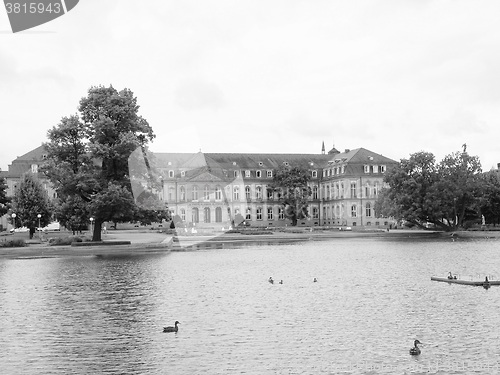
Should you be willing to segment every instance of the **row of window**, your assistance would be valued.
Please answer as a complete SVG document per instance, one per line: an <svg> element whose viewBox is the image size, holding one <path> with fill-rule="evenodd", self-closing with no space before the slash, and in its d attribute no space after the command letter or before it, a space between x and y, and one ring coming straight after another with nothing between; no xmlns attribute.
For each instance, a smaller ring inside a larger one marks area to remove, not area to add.
<svg viewBox="0 0 500 375"><path fill-rule="evenodd" d="M323 206L323 219L334 219L343 217L343 208L339 204L334 207ZM371 203L367 202L364 206L364 211L365 209L364 216L369 217L375 216L375 213ZM358 217L359 206L356 204L352 204L350 207L350 217L354 218Z"/></svg>
<svg viewBox="0 0 500 375"><path fill-rule="evenodd" d="M267 171L256 170L255 173L255 177L257 178L261 178L265 175L268 178L273 178L273 170L265 170ZM244 177L247 178L251 178L252 176L252 171L250 170L245 170L244 173ZM168 173L168 177L170 178L174 178L175 176L175 171L173 170L169 170ZM240 177L240 171L238 170L234 170L233 173L234 177L236 178ZM311 173L311 177L313 178L317 178L317 171L312 169ZM181 171L180 174L181 177L185 177L186 173L185 171Z"/></svg>
<svg viewBox="0 0 500 375"><path fill-rule="evenodd" d="M347 165L342 165L340 166L339 166L323 170L323 177L328 177L338 175L345 174L346 166ZM364 165L364 173L374 173L372 174L385 173L386 171L386 165Z"/></svg>
<svg viewBox="0 0 500 375"><path fill-rule="evenodd" d="M230 187L228 187L224 196L223 190L220 186L216 186L214 192L209 185L206 185L201 193L197 185L191 187L191 201L198 201L200 198L200 192L202 200L207 201L213 199L216 201L221 201L226 197L231 195ZM264 191L268 200L275 199L279 194L262 186L256 186L252 197L252 188L248 184L244 189L245 199L250 200L253 198L257 200L264 200ZM332 185L323 185L322 197L326 199L342 199L346 196L344 182L338 182ZM373 186L366 184L364 187L364 198L372 197L376 198L379 190L379 186L376 182ZM350 198L358 198L358 182L353 180L350 184ZM232 198L234 202L240 200L240 186L233 186L232 191ZM188 197L185 186L181 186L179 190L179 201L186 201ZM175 191L174 187L169 187L167 199L170 203L176 200ZM319 190L317 185L312 187L312 199L315 200L319 199Z"/></svg>

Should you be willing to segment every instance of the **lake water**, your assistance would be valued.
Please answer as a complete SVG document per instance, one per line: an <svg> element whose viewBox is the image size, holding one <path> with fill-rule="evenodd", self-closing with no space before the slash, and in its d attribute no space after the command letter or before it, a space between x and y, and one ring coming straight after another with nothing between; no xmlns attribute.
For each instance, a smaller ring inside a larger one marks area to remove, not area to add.
<svg viewBox="0 0 500 375"><path fill-rule="evenodd" d="M0 365L4 374L294 374L475 374L498 373L500 365L500 287L485 288L434 282L429 277L453 271L463 277L500 277L500 241L493 239L471 240L332 239L291 244L257 246L232 249L216 249L155 255L112 257L70 257L35 259L0 259ZM416 358L407 353L415 338L422 342L422 354ZM179 333L162 333L162 327L173 323L180 320ZM270 275L276 280L275 285L267 282Z"/></svg>

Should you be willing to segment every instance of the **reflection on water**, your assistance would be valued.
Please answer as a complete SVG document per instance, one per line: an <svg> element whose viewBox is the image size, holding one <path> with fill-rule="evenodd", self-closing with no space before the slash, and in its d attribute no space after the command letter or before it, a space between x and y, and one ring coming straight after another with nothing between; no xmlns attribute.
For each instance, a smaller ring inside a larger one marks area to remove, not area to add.
<svg viewBox="0 0 500 375"><path fill-rule="evenodd" d="M234 249L212 249L172 254L119 257L73 257L38 259L0 260L0 359L4 373L29 374L79 373L144 374L298 374L337 373L369 374L388 373L482 374L495 372L500 350L498 323L500 316L500 287L482 288L431 282L430 275L446 275L448 271L464 275L498 275L500 257L496 240L464 241L361 239L333 239L328 241L250 247ZM420 357L410 357L408 351L416 337L424 344ZM162 326L173 325L176 319L181 322L178 333L162 333ZM268 284L269 275L285 283Z"/></svg>

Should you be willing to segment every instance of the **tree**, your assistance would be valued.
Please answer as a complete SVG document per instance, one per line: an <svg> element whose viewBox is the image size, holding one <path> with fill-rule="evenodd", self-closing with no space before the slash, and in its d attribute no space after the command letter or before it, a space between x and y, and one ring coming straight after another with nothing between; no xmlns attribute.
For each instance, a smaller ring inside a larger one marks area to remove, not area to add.
<svg viewBox="0 0 500 375"><path fill-rule="evenodd" d="M479 201L479 205L481 213L484 217L486 223L495 225L500 224L500 177L498 171L490 171L479 176L478 185L482 187Z"/></svg>
<svg viewBox="0 0 500 375"><path fill-rule="evenodd" d="M21 178L19 185L15 191L13 199L13 210L16 215L15 222L13 223L14 227L23 226L29 228L29 233L30 239L32 238L37 226L46 226L50 221L52 213L51 206L46 192L40 182L30 173L26 173ZM41 215L40 219L37 215Z"/></svg>
<svg viewBox="0 0 500 375"><path fill-rule="evenodd" d="M7 186L4 178L0 178L0 217L4 215L8 212L10 206L10 202L11 200L6 194Z"/></svg>
<svg viewBox="0 0 500 375"><path fill-rule="evenodd" d="M137 100L129 89L118 91L112 87L90 87L87 96L81 99L79 109L80 116L64 117L60 124L48 132L49 142L47 146L49 162L45 170L60 195L61 203L74 211L82 202L78 199L68 199L77 195L87 206L89 210L82 210L81 215L91 215L94 219L93 241L101 241L101 225L107 221L121 222L134 220L138 212L132 192L128 160L132 152L137 149L145 150L147 143L154 138L152 129L144 118L138 115Z"/></svg>
<svg viewBox="0 0 500 375"><path fill-rule="evenodd" d="M475 156L468 156L465 146L463 152L456 152L445 157L440 163L436 164L434 155L423 151L410 155L410 159L402 159L398 166L389 171L383 180L390 186L383 190L376 204L376 210L382 214L405 220L417 226L424 227L429 222L444 230L452 230L464 225L466 219L477 217L478 213L478 187L477 178L481 170L479 159Z"/></svg>
<svg viewBox="0 0 500 375"><path fill-rule="evenodd" d="M311 195L312 191L308 184L310 177L308 170L297 166L294 167L282 165L276 170L274 172L273 182L268 187L274 192L278 192L278 199L282 202L285 216L292 221L292 226L297 225L297 221L308 217L308 199Z"/></svg>

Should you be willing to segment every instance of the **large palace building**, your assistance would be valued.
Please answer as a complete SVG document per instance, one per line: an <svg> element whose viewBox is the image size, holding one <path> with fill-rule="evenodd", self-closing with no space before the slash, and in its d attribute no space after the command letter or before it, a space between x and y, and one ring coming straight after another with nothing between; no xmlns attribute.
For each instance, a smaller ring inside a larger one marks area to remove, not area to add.
<svg viewBox="0 0 500 375"><path fill-rule="evenodd" d="M244 219L245 224L254 227L277 227L290 225L290 220L285 218L283 205L274 192L268 188L272 181L276 169L281 166L297 166L307 169L310 174L310 185L312 192L308 206L309 218L299 221L299 226L346 226L385 227L390 224L388 220L379 217L374 209L378 193L384 184L383 179L385 173L398 162L363 148L340 152L334 148L326 153L323 145L322 153L315 154L287 154L201 153L154 153L155 165L161 176L163 188L158 192L176 219L188 226L222 226L234 223L236 218ZM8 171L0 173L7 181L8 195L12 196L23 172L38 175L38 169L46 158L45 148L41 146L12 161ZM39 176L50 197L56 196L49 182ZM0 224L6 229L7 221L4 216Z"/></svg>

